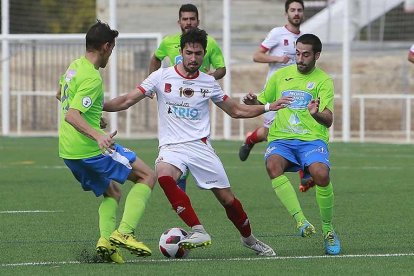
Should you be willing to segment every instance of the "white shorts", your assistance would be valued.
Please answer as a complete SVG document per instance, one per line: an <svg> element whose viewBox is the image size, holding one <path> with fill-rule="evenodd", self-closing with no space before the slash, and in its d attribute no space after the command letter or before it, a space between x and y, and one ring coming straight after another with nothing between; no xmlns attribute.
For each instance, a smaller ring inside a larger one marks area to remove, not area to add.
<svg viewBox="0 0 414 276"><path fill-rule="evenodd" d="M264 114L264 121L263 125L264 127L269 129L274 120L276 115L276 111L270 111L265 113Z"/></svg>
<svg viewBox="0 0 414 276"><path fill-rule="evenodd" d="M168 163L180 169L184 174L188 168L195 180L196 184L199 188L206 189L218 188L222 189L231 187L226 173L222 163L207 139L206 143L200 140L195 141L187 142L179 144L172 144L161 146L159 150L159 155L155 162L155 166L160 162Z"/></svg>

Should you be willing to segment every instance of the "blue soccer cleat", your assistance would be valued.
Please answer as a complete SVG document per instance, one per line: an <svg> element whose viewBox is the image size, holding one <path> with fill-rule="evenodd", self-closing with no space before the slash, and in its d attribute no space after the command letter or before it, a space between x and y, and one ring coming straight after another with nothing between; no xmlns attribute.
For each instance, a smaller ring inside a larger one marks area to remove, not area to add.
<svg viewBox="0 0 414 276"><path fill-rule="evenodd" d="M339 239L336 233L333 230L328 232L327 233L324 238L325 253L329 255L336 255L340 254L341 248Z"/></svg>

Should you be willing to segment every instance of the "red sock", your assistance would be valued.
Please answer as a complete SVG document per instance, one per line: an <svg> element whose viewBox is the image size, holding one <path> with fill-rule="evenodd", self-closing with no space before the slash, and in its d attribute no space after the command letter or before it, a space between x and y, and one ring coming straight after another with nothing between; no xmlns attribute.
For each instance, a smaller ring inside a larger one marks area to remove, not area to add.
<svg viewBox="0 0 414 276"><path fill-rule="evenodd" d="M258 138L257 133L259 128L257 128L246 138L245 143L249 145L252 145L257 143L262 141L257 140L259 139Z"/></svg>
<svg viewBox="0 0 414 276"><path fill-rule="evenodd" d="M242 205L238 199L234 197L234 200L232 204L228 206L224 206L228 217L239 231L242 236L246 238L250 236L252 232L251 231L250 223L248 218L247 215L243 209Z"/></svg>
<svg viewBox="0 0 414 276"><path fill-rule="evenodd" d="M201 225L201 224L192 206L189 198L186 193L181 190L177 185L176 181L170 176L162 176L158 178L158 181L165 194L172 206L172 207L184 222L190 227L197 225Z"/></svg>

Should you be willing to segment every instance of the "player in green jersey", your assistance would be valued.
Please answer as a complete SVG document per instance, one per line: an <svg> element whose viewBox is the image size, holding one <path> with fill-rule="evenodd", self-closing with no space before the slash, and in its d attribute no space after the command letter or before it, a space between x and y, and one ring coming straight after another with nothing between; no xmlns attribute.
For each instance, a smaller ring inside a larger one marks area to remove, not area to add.
<svg viewBox="0 0 414 276"><path fill-rule="evenodd" d="M293 97L294 101L284 109L279 110L277 115L269 129L268 144L265 155L267 172L272 181L272 185L278 198L297 222L297 229L299 234L304 237L310 236L316 232L314 226L308 222L303 212L294 189L284 172L303 170L304 174L312 176L316 186L316 200L318 204L322 221L322 230L324 238L325 254L336 255L340 253L340 242L332 224L334 198L333 189L330 177L330 166L328 145L329 135L328 128L333 124L334 91L333 82L330 76L315 66L317 60L320 56L322 45L318 37L312 34L305 34L298 38L296 44L296 64L278 70L271 76L262 92L257 96L250 94L245 97L245 103L252 104L264 104L273 102L285 96Z"/></svg>
<svg viewBox="0 0 414 276"><path fill-rule="evenodd" d="M180 39L182 34L193 28L198 28L200 21L198 15L198 10L196 6L192 4L183 4L179 10L179 18L177 22L182 32L166 36L161 42L158 48L151 58L149 69L149 74L150 74L160 68L162 60L167 57L171 66L182 62L182 57L180 53ZM212 75L217 80L223 78L226 73L226 69L223 55L221 50L214 38L207 36L207 47L203 62L199 70L205 73ZM184 173L177 183L180 188L185 191L186 187L186 180L188 176L188 171ZM211 72L211 67L215 69Z"/></svg>
<svg viewBox="0 0 414 276"><path fill-rule="evenodd" d="M61 102L61 119L59 129L59 155L72 172L85 191L93 191L97 197L104 196L99 208L99 223L100 237L96 246L97 253L106 262L124 263L123 257L115 245L124 247L137 256L146 256L151 255L151 250L144 244L136 240L134 233L136 226L143 214L146 205L156 181L155 173L150 167L137 157L135 153L115 143L114 138L116 132L109 134L100 129L100 122L104 100L104 90L102 78L98 69L105 68L115 44L115 39L118 35L118 31L110 29L108 25L99 21L88 30L86 37L86 50L85 55L71 63L60 81L60 94L58 98ZM116 215L121 195L121 190L118 183L124 183L127 179L135 183L128 194L125 203L124 212L118 229L116 229Z"/></svg>

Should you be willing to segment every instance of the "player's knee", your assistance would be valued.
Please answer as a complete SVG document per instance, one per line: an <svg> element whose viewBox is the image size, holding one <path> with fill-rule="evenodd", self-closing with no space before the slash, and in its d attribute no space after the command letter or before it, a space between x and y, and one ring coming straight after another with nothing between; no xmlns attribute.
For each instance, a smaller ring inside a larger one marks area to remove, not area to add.
<svg viewBox="0 0 414 276"><path fill-rule="evenodd" d="M326 170L320 169L322 170L317 170L312 176L314 181L316 185L321 186L323 187L328 185L330 181L329 172L330 171Z"/></svg>
<svg viewBox="0 0 414 276"><path fill-rule="evenodd" d="M154 171L152 170L150 170L146 172L143 178L142 182L147 184L151 189L154 187L157 180L157 177Z"/></svg>

